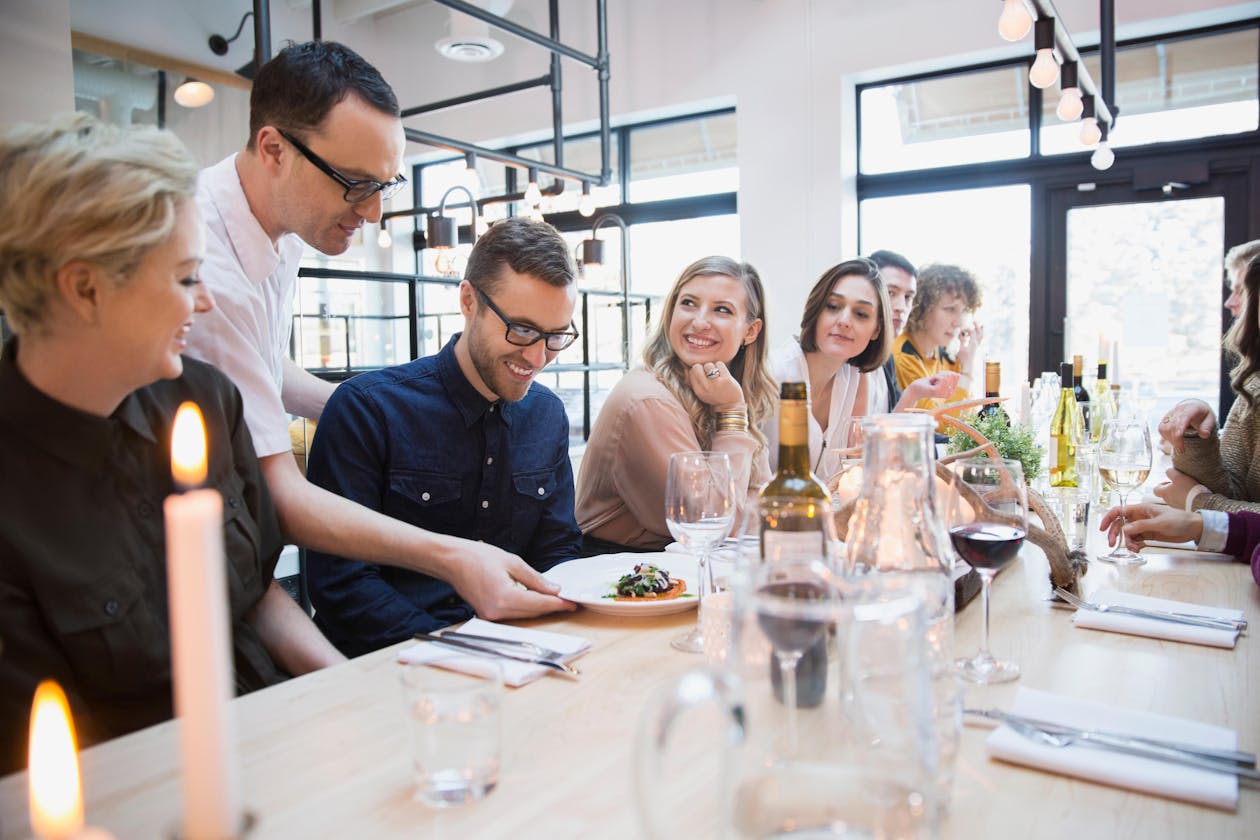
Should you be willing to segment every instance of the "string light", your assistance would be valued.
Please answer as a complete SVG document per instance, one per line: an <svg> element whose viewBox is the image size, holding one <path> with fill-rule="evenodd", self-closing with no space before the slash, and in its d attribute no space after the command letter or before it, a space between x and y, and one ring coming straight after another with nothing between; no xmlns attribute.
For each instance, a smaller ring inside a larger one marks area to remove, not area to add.
<svg viewBox="0 0 1260 840"><path fill-rule="evenodd" d="M1062 65L1060 84L1061 94L1056 113L1060 120L1067 122L1072 122L1080 118L1084 107L1078 81L1077 62L1066 62Z"/></svg>
<svg viewBox="0 0 1260 840"><path fill-rule="evenodd" d="M1035 41L1036 57L1029 73L1029 81L1033 86L1043 89L1050 87L1057 81L1059 74L1059 67L1054 54L1055 23L1054 18L1038 18L1035 28Z"/></svg>
<svg viewBox="0 0 1260 840"><path fill-rule="evenodd" d="M1032 27L1032 18L1023 0L1004 0L1003 8L998 23L998 30L1001 37L1008 41L1017 41L1025 38Z"/></svg>
<svg viewBox="0 0 1260 840"><path fill-rule="evenodd" d="M578 209L579 213L584 217L592 217L596 209L594 197L591 193L591 186L589 182L583 182L582 191L582 196L579 202Z"/></svg>

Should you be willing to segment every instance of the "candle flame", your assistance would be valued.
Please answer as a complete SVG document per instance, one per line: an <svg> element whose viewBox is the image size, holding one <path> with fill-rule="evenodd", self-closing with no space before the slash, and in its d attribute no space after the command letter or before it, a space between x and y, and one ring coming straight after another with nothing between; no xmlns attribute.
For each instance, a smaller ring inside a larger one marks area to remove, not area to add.
<svg viewBox="0 0 1260 840"><path fill-rule="evenodd" d="M83 828L84 813L75 735L66 697L60 686L55 681L44 681L37 688L32 706L29 742L29 792L31 825L38 838L59 838L73 836Z"/></svg>
<svg viewBox="0 0 1260 840"><path fill-rule="evenodd" d="M203 419L198 406L191 402L184 402L178 409L173 427L171 456L173 477L177 484L187 487L197 487L205 481L207 470L207 450Z"/></svg>

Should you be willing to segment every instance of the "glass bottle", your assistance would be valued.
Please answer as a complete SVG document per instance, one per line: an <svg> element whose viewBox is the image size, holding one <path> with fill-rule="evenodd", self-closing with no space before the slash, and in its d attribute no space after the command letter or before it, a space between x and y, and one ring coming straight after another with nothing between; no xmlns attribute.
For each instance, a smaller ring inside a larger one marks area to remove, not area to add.
<svg viewBox="0 0 1260 840"><path fill-rule="evenodd" d="M1117 409L1112 390L1107 380L1107 362L1099 360L1097 378L1091 401L1090 432L1093 443L1099 443L1103 422L1117 417Z"/></svg>
<svg viewBox="0 0 1260 840"><path fill-rule="evenodd" d="M1090 415L1091 409L1089 393L1083 383L1083 356L1076 354L1073 358L1073 375L1072 380L1074 397L1081 409L1082 421L1082 429L1087 431L1090 427Z"/></svg>
<svg viewBox="0 0 1260 840"><path fill-rule="evenodd" d="M940 802L948 799L961 724L961 697L953 669L954 551L936 499L934 425L927 415L893 414L868 417L862 424L865 435L862 490L849 523L846 572L851 575L896 574L922 596L926 620L925 629L933 696L933 721L939 748L937 791Z"/></svg>
<svg viewBox="0 0 1260 840"><path fill-rule="evenodd" d="M1076 448L1081 438L1082 418L1080 408L1074 394L1072 364L1064 362L1061 366L1060 374L1062 384L1059 400L1050 425L1049 470L1049 480L1052 487L1077 487L1078 475L1076 463Z"/></svg>
<svg viewBox="0 0 1260 840"><path fill-rule="evenodd" d="M837 543L831 497L826 488L812 472L810 466L808 415L809 408L806 385L802 382L785 382L781 384L779 454L778 471L759 493L761 555L767 563L793 556L814 556L835 561L834 553Z"/></svg>
<svg viewBox="0 0 1260 840"><path fill-rule="evenodd" d="M996 398L1000 396L1000 361L985 361L985 398ZM1010 425L1009 419L999 403L991 403L981 407L979 413L980 417L995 416L1004 418L1006 426Z"/></svg>

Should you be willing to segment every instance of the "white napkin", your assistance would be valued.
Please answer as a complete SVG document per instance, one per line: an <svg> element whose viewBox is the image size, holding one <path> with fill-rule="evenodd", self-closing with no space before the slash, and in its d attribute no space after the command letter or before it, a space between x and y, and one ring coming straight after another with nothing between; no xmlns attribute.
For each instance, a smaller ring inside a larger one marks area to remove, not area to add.
<svg viewBox="0 0 1260 840"><path fill-rule="evenodd" d="M1155 619L1078 608L1072 621L1078 627L1144 636L1225 648L1234 648L1239 631L1200 627ZM1097 590L1090 598L1095 603L1174 612L1180 612L1216 618L1242 619L1242 610L1222 608L1106 590Z"/></svg>
<svg viewBox="0 0 1260 840"><path fill-rule="evenodd" d="M994 730L985 741L988 755L1002 760L1115 786L1198 803L1226 810L1236 810L1238 798L1238 780L1235 776L1082 745L1055 747L1039 744L1003 725ZM1180 742L1210 748L1233 750L1239 748L1236 731L1200 722L1071 698L1020 686L1010 713L1079 728L1093 728L1133 735Z"/></svg>
<svg viewBox="0 0 1260 840"><path fill-rule="evenodd" d="M533 643L565 654L564 661L568 663L590 650L591 644L588 639L572 635L555 633L500 624L473 618L456 630L465 633ZM399 661L414 664L428 664L452 670L480 674L475 664L486 660L481 654L467 653L448 646L422 641L397 653ZM546 674L549 669L544 666L498 657L491 657L501 664L505 684L514 687L527 684Z"/></svg>

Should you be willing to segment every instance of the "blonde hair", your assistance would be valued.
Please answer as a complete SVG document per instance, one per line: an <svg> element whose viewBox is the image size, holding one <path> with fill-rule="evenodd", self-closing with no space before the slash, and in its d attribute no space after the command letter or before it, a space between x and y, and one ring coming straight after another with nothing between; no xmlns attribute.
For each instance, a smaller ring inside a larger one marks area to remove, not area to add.
<svg viewBox="0 0 1260 840"><path fill-rule="evenodd" d="M85 114L61 115L43 123L17 126L0 141L0 237L0 306L17 334L41 328L59 269L78 259L98 267L122 284L147 251L163 242L171 234L180 205L194 194L198 166L180 140L171 133L151 127L119 128Z"/></svg>
<svg viewBox="0 0 1260 840"><path fill-rule="evenodd" d="M775 383L767 369L767 339L764 289L758 273L751 265L721 256L709 256L696 261L684 269L666 298L658 325L646 344L643 355L644 364L680 402L690 417L700 446L705 449L711 446L716 427L714 412L697 398L687 381L687 367L678 357L669 342L669 334L673 313L682 290L691 280L701 276L725 276L739 281L745 290L748 304L747 322L762 319L762 328L755 340L742 346L727 367L743 389L748 415L749 431L758 442L758 455L767 444L761 429L763 421L772 414L777 391Z"/></svg>
<svg viewBox="0 0 1260 840"><path fill-rule="evenodd" d="M1236 245L1226 253L1224 264L1227 274L1232 275L1245 269L1251 261L1260 256L1260 239Z"/></svg>

